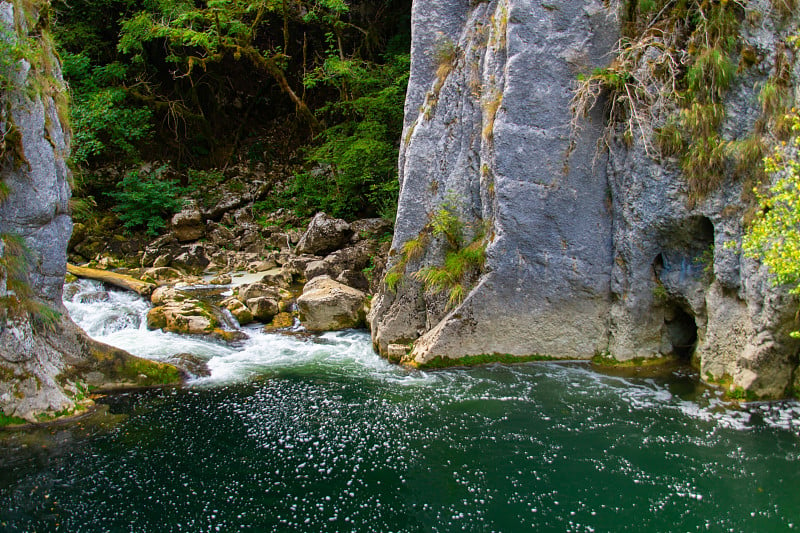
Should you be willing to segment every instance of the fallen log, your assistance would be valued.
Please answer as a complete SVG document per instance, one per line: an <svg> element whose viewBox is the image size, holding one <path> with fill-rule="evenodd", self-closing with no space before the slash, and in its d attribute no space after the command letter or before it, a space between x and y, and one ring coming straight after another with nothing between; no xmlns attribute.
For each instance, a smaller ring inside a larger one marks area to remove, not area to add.
<svg viewBox="0 0 800 533"><path fill-rule="evenodd" d="M133 291L148 298L157 285L137 279L131 276L104 270L67 264L67 271L72 274L78 277L96 280L124 289Z"/></svg>

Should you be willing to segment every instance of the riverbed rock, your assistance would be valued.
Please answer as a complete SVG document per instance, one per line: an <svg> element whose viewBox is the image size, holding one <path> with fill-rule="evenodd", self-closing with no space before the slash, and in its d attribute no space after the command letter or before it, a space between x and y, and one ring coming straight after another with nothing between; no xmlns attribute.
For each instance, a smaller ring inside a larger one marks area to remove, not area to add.
<svg viewBox="0 0 800 533"><path fill-rule="evenodd" d="M402 359L406 355L408 351L408 346L401 344L389 344L387 351L387 359L391 362L399 363Z"/></svg>
<svg viewBox="0 0 800 533"><path fill-rule="evenodd" d="M239 323L239 324L243 326L252 322L254 319L253 315L249 308L241 301L236 297L229 297L221 302L220 306L229 311Z"/></svg>
<svg viewBox="0 0 800 533"><path fill-rule="evenodd" d="M168 267L154 267L145 270L143 273L144 276L149 278L158 282L168 282L177 280L181 278L182 274L176 269Z"/></svg>
<svg viewBox="0 0 800 533"><path fill-rule="evenodd" d="M193 244L183 247L181 253L174 257L170 262L170 266L181 270L189 274L198 275L202 273L211 262L206 255L205 248L202 244Z"/></svg>
<svg viewBox="0 0 800 533"><path fill-rule="evenodd" d="M261 279L261 283L280 288L287 289L291 286L293 278L292 274L287 269L281 268L275 268L269 270L264 273Z"/></svg>
<svg viewBox="0 0 800 533"><path fill-rule="evenodd" d="M330 331L358 327L364 325L366 297L366 293L339 283L328 276L320 276L308 282L305 286L302 294L297 300L297 305L301 315L301 322L309 331Z"/></svg>
<svg viewBox="0 0 800 533"><path fill-rule="evenodd" d="M283 265L294 277L303 278L306 269L309 264L314 262L324 260L321 256L306 254L299 255L293 256L287 258Z"/></svg>
<svg viewBox="0 0 800 533"><path fill-rule="evenodd" d="M175 287L171 286L160 286L153 291L150 297L151 303L155 306L159 306L169 302L180 302L189 299L189 295Z"/></svg>
<svg viewBox="0 0 800 533"><path fill-rule="evenodd" d="M279 310L278 300L264 296L259 296L261 297L249 298L244 302L252 314L253 318L259 322L266 323L270 322L275 315L278 314Z"/></svg>
<svg viewBox="0 0 800 533"><path fill-rule="evenodd" d="M272 298L277 300L281 298L281 294L278 288L268 284L256 282L258 283L247 284L241 285L238 290L238 298L243 302L251 298L264 297Z"/></svg>
<svg viewBox="0 0 800 533"><path fill-rule="evenodd" d="M300 239L295 249L296 253L301 254L324 255L342 247L348 242L352 234L350 226L346 221L333 218L320 211L311 221L306 231Z"/></svg>
<svg viewBox="0 0 800 533"><path fill-rule="evenodd" d="M219 274L210 280L209 279L209 284L216 285L228 285L232 283L232 278L230 274L225 273L223 274Z"/></svg>
<svg viewBox="0 0 800 533"><path fill-rule="evenodd" d="M290 328L294 326L294 315L291 313L283 311L275 315L270 323L264 326L264 332L273 332Z"/></svg>
<svg viewBox="0 0 800 533"><path fill-rule="evenodd" d="M190 353L180 353L169 357L164 361L174 366L187 378L208 377L211 373L206 359Z"/></svg>
<svg viewBox="0 0 800 533"><path fill-rule="evenodd" d="M147 315L147 329L159 329L169 332L183 334L211 334L219 325L219 321L210 310L207 305L195 299L167 301L161 305L150 310Z"/></svg>

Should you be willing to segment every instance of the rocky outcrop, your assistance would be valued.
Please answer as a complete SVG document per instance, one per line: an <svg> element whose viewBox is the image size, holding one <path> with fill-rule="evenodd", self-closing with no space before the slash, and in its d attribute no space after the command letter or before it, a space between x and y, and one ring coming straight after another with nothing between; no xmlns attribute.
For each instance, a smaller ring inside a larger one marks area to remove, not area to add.
<svg viewBox="0 0 800 533"><path fill-rule="evenodd" d="M69 174L66 162L69 151L69 132L62 119L66 116L66 91L50 39L46 38L48 17L39 14L49 11L49 1L38 0L29 2L0 1L0 27L4 41L24 33L26 44L20 49L26 57L0 69L3 91L0 95L0 128L2 143L0 166L3 193L0 202L0 284L0 408L7 415L33 421L72 411L86 402L85 387L177 381L179 377L174 367L141 360L126 353L90 340L68 317L61 299L66 267L66 250L72 228L68 204L70 193ZM28 24L34 24L37 32L28 34Z"/></svg>
<svg viewBox="0 0 800 533"><path fill-rule="evenodd" d="M386 355L390 345L412 345L403 361L421 366L435 359L491 354L534 355L585 359L601 353L622 360L668 356L695 358L704 379L726 381L756 396L783 396L791 381L799 344L787 334L796 327L794 302L771 285L764 269L725 244L741 242L746 207L741 199L748 184L732 175L699 202L692 198L676 162L654 158L639 138L611 144L608 154L597 153L598 140L605 134L602 104L589 113L577 135L571 127L571 103L578 76L608 64L620 35L618 18L600 0L561 1L545 4L524 0L414 2L412 63L400 160L400 201L389 263L392 279L375 296L369 318L376 347ZM729 92L723 134L728 140L750 129L759 114L756 91L776 64L770 60L740 77ZM449 297L424 274L441 271L458 250L441 226L442 211L460 226L461 240L485 247L485 261L461 278ZM764 1L753 4L764 24L742 24L741 36L758 57L772 57L782 36Z"/></svg>

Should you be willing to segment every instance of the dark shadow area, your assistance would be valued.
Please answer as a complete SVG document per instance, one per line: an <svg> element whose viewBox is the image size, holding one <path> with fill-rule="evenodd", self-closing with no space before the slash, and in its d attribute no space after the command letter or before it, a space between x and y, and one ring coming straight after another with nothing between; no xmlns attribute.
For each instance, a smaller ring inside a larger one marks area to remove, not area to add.
<svg viewBox="0 0 800 533"><path fill-rule="evenodd" d="M689 361L694 353L697 343L697 326L694 317L678 305L674 305L665 315L666 335L672 346L674 354L680 358Z"/></svg>

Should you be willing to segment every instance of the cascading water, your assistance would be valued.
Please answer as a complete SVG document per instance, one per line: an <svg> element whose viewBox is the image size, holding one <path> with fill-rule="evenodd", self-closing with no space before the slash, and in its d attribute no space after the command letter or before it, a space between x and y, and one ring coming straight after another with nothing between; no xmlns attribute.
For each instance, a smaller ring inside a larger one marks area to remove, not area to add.
<svg viewBox="0 0 800 533"><path fill-rule="evenodd" d="M211 375L193 383L230 383L243 381L276 368L304 367L308 369L325 368L333 372L357 373L362 372L384 375L388 379L407 379L412 375L406 370L386 362L374 354L367 333L354 331L338 332L312 336L297 336L262 332L259 328L244 328L249 339L233 345L210 339L147 330L146 316L150 306L144 299L130 292L106 291L96 282L81 280L66 287L64 302L73 320L95 339L126 350L135 355L155 360L164 360L176 354L187 353L206 359Z"/></svg>
<svg viewBox="0 0 800 533"><path fill-rule="evenodd" d="M95 431L86 424L46 429L35 442L27 432L0 441L0 529L15 531L399 531L781 531L799 527L800 405L794 402L752 404L740 410L722 403L718 392L700 386L691 370L677 369L671 376L622 378L598 374L582 363L501 365L423 373L390 365L372 353L368 334L353 331L303 337L267 334L248 328L249 339L236 346L150 331L142 325L147 303L126 293L105 292L93 283L82 282L67 289L69 312L93 337L155 360L185 351L206 357L212 374L182 387L113 395L106 400L112 413L125 416L108 430Z"/></svg>

